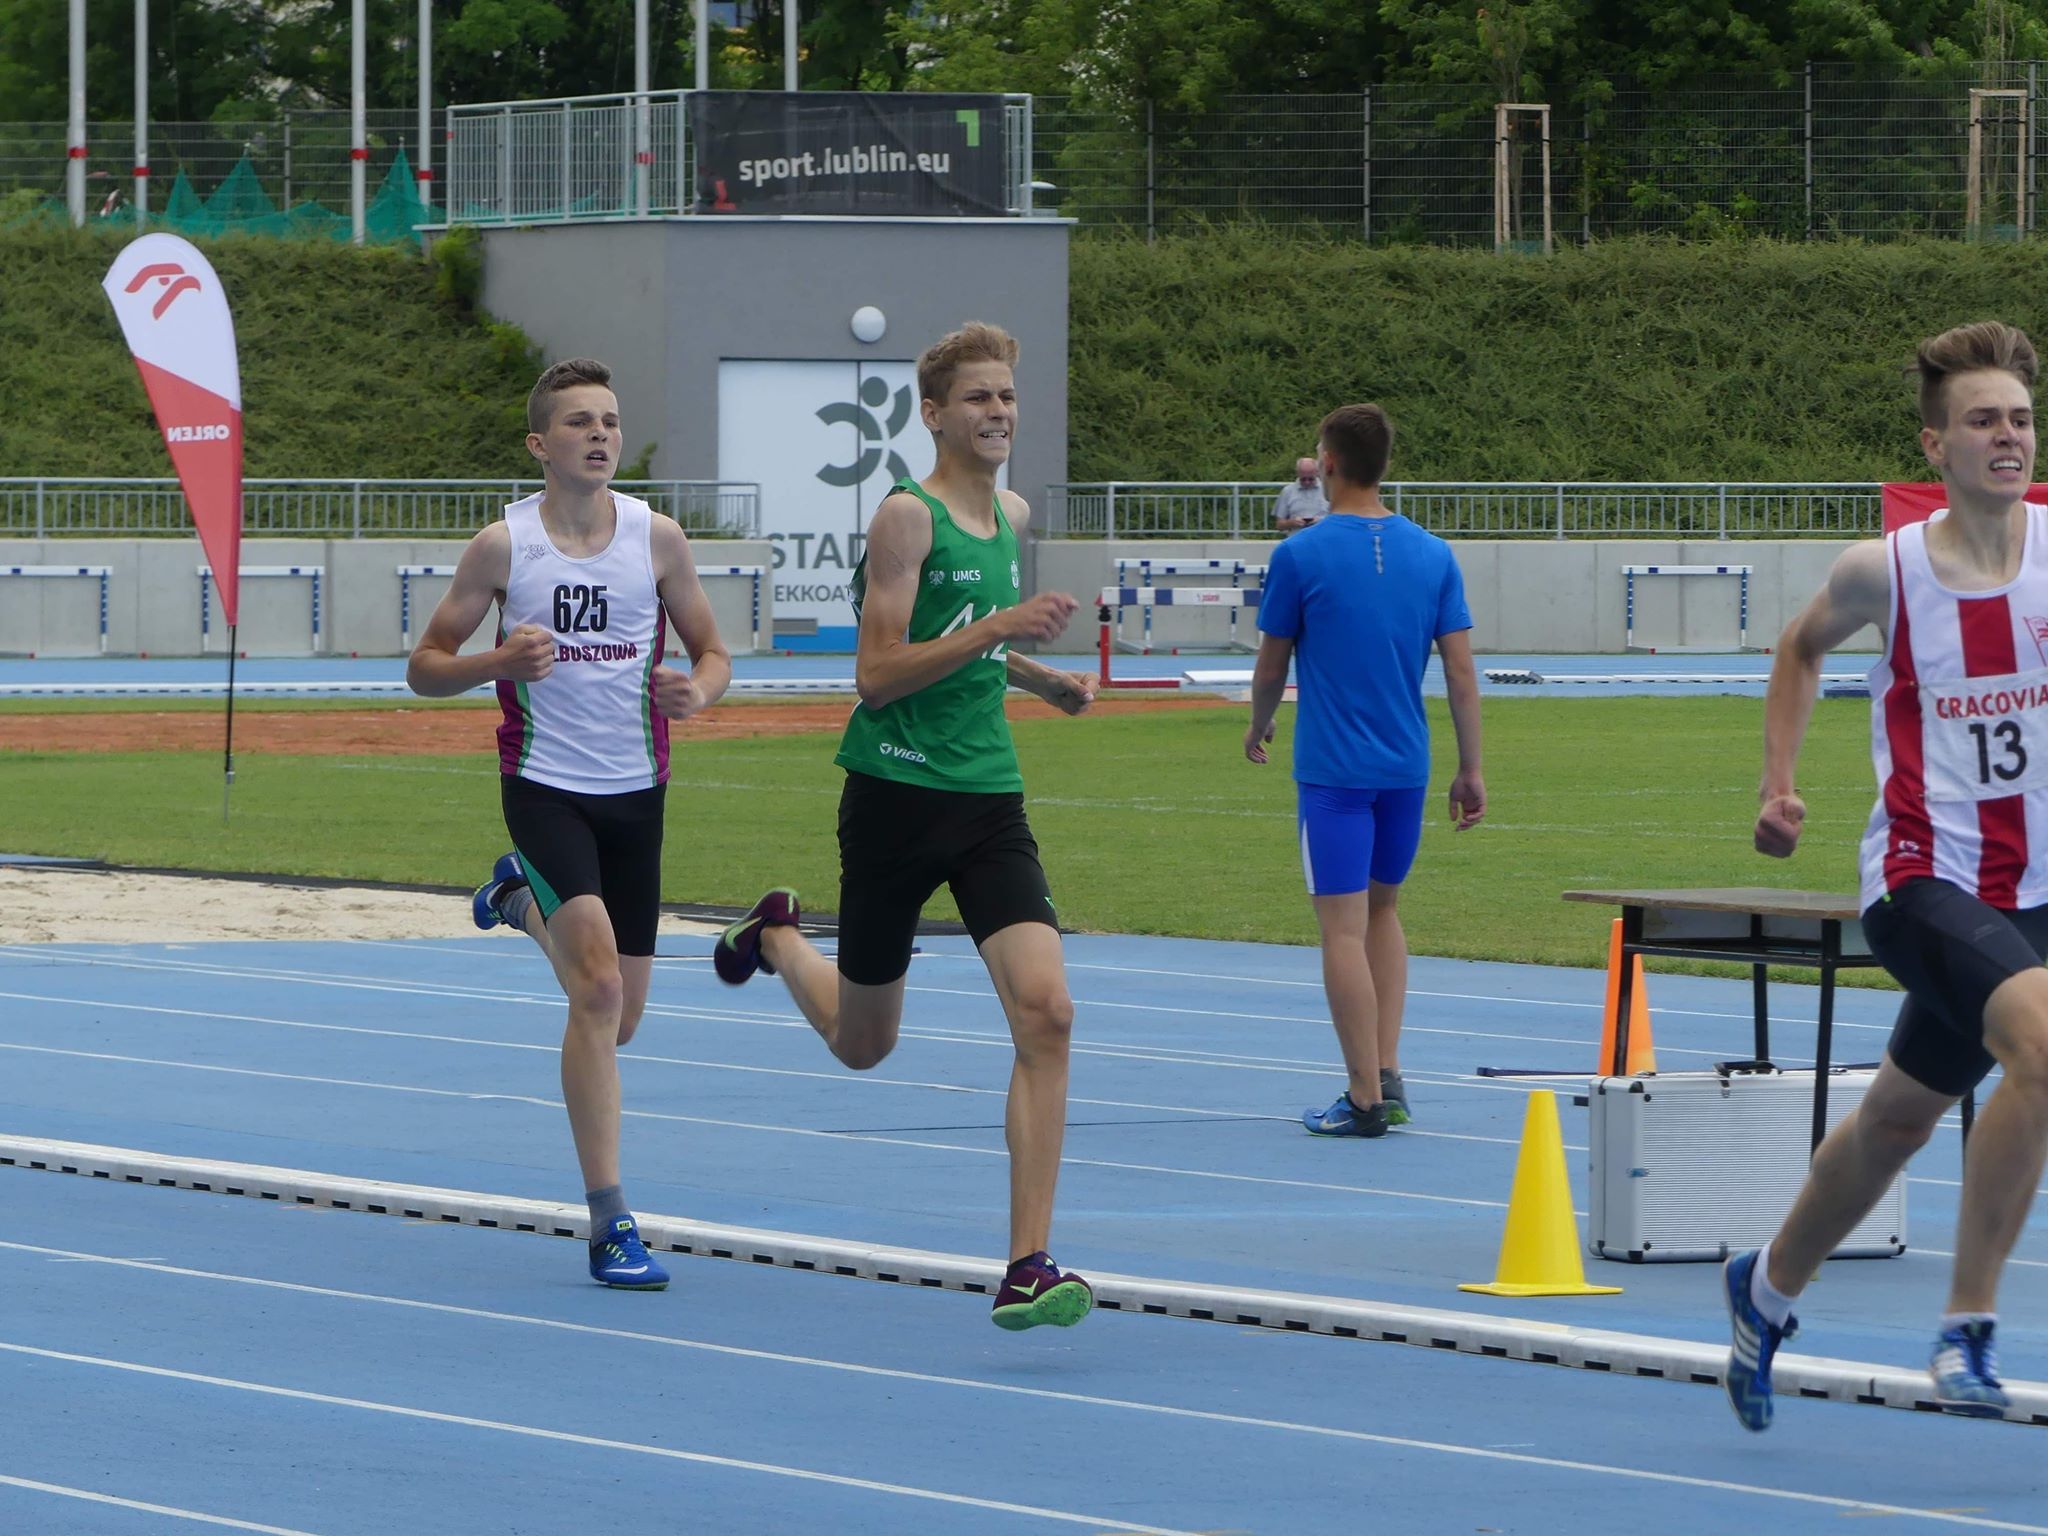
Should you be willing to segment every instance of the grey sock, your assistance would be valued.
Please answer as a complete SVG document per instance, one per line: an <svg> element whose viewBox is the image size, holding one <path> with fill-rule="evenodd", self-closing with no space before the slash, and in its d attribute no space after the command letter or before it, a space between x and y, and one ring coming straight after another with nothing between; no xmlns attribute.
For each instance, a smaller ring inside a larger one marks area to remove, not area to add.
<svg viewBox="0 0 2048 1536"><path fill-rule="evenodd" d="M1399 1071L1382 1068L1379 1074L1381 1097L1399 1099L1405 1104L1405 1084Z"/></svg>
<svg viewBox="0 0 2048 1536"><path fill-rule="evenodd" d="M624 1200L621 1186L615 1185L585 1193L590 1211L592 1241L608 1233L616 1219L630 1214L627 1204Z"/></svg>
<svg viewBox="0 0 2048 1536"><path fill-rule="evenodd" d="M501 916L506 923L523 931L526 926L526 918L535 901L530 886L522 884L502 894L498 899L497 906Z"/></svg>

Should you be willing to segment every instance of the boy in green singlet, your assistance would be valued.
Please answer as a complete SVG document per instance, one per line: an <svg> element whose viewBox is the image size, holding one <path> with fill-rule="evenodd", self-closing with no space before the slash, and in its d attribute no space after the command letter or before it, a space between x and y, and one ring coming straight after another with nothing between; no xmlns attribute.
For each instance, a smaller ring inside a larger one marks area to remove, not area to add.
<svg viewBox="0 0 2048 1536"><path fill-rule="evenodd" d="M1097 676L1056 670L1008 651L1011 642L1055 640L1079 605L1066 593L1020 596L1019 539L1030 513L1021 496L995 487L1017 423L1014 338L978 322L945 336L918 361L922 419L935 438L937 465L926 482L900 481L871 519L865 554L851 582L857 617L856 705L835 760L848 771L838 816L842 874L837 965L799 934L796 893L772 890L720 938L713 960L723 981L741 984L758 969L781 977L801 1011L840 1061L857 1071L876 1067L897 1044L905 982L921 908L941 884L948 884L1005 1009L1016 1051L1005 1119L1010 1168L1010 1262L992 1317L1004 1329L1078 1323L1094 1305L1088 1282L1057 1267L1046 1252L1065 1124L1072 1007L1049 888L1024 811L1021 778L1004 710L1005 689L1014 683L1073 715L1087 710L1097 692Z"/></svg>

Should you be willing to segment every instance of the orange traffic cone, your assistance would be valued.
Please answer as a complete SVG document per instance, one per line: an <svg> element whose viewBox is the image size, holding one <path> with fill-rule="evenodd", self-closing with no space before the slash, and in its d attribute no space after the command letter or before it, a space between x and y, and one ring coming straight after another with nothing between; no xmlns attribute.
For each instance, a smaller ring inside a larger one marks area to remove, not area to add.
<svg viewBox="0 0 2048 1536"><path fill-rule="evenodd" d="M1460 1284L1459 1290L1501 1296L1618 1295L1620 1287L1588 1285L1585 1280L1554 1092L1543 1090L1530 1095L1495 1280L1485 1284Z"/></svg>
<svg viewBox="0 0 2048 1536"><path fill-rule="evenodd" d="M1639 954L1631 959L1633 967L1627 1053L1624 1076L1653 1074L1657 1071L1642 960ZM1614 919L1612 924L1600 1053L1594 1071L1596 1076L1607 1076L1612 1070L1617 1025L1623 939L1621 919Z"/></svg>

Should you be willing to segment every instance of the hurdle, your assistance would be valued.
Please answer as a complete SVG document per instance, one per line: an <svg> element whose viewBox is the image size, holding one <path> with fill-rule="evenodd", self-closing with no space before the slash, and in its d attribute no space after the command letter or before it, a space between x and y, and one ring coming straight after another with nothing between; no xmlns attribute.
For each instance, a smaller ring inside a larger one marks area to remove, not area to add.
<svg viewBox="0 0 2048 1536"><path fill-rule="evenodd" d="M1502 685L1584 686L1669 684L1678 685L1718 685L1749 684L1761 687L1769 682L1767 673L1670 672L1548 673L1528 668L1493 668L1482 671L1485 681ZM1824 686L1834 688L1864 685L1864 673L1822 673L1820 680Z"/></svg>
<svg viewBox="0 0 2048 1536"><path fill-rule="evenodd" d="M1112 612L1125 607L1175 606L1239 608L1257 608L1262 597L1262 587L1142 587L1112 586L1102 588L1098 595L1099 651L1101 685L1106 688L1179 689L1185 680L1180 677L1164 677L1113 679L1111 675L1111 658L1114 650Z"/></svg>
<svg viewBox="0 0 2048 1536"><path fill-rule="evenodd" d="M398 565L396 570L400 586L400 630L401 650L408 653L412 650L411 597L411 583L415 578L452 577L457 567L446 565Z"/></svg>
<svg viewBox="0 0 2048 1536"><path fill-rule="evenodd" d="M1262 582L1268 571L1267 565L1220 559L1193 560L1146 557L1120 557L1113 561L1119 588L1129 582L1134 571L1137 589L1151 588L1154 576L1229 576L1234 589L1242 586L1246 576ZM1124 638L1124 607L1118 604L1115 613L1115 644L1118 649L1138 654L1152 653L1153 604L1141 606L1141 638L1136 642ZM1227 644L1232 649L1256 650L1256 646L1240 640L1237 633L1238 609L1231 608Z"/></svg>
<svg viewBox="0 0 2048 1536"><path fill-rule="evenodd" d="M751 586L751 629L752 649L757 652L762 651L762 586L766 573L766 567L751 565L727 565L723 566L698 566L699 577L749 578Z"/></svg>
<svg viewBox="0 0 2048 1536"><path fill-rule="evenodd" d="M1627 651L1648 654L1714 653L1724 651L1725 647L1679 646L1639 647L1634 643L1634 623L1636 603L1635 583L1638 577L1732 576L1738 579L1738 636L1736 650L1744 651L1752 649L1747 640L1747 624L1750 579L1753 568L1749 565L1625 565L1621 567L1625 580L1625 647Z"/></svg>
<svg viewBox="0 0 2048 1536"><path fill-rule="evenodd" d="M0 567L0 577L15 577L37 579L92 578L98 581L98 645L102 655L107 651L109 619L110 566L8 565Z"/></svg>
<svg viewBox="0 0 2048 1536"><path fill-rule="evenodd" d="M326 567L317 565L241 567L240 574L242 578L295 578L309 580L311 593L312 652L317 653L322 649L321 604L321 590ZM200 584L201 630L201 653L210 651L210 615L213 574L210 566L202 565L197 568Z"/></svg>

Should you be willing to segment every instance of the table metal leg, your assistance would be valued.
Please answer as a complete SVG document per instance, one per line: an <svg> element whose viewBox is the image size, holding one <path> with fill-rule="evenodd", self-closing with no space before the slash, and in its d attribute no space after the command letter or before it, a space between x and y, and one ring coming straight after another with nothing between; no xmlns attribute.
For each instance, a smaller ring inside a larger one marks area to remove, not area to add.
<svg viewBox="0 0 2048 1536"><path fill-rule="evenodd" d="M1637 961L1633 946L1641 942L1643 931L1643 908L1636 906L1624 906L1622 916L1622 942L1620 956L1620 974L1617 988L1613 1054L1607 1068L1609 1076L1625 1076L1628 1057L1630 1019L1633 999L1633 977Z"/></svg>
<svg viewBox="0 0 2048 1536"><path fill-rule="evenodd" d="M1824 920L1822 924L1820 964L1820 995L1816 1037L1815 1080L1811 1146L1816 1150L1824 1137L1827 1126L1828 1073L1830 1065L1836 967L1840 959L1841 924L1836 920Z"/></svg>
<svg viewBox="0 0 2048 1536"><path fill-rule="evenodd" d="M1767 965L1760 963L1752 967L1754 1031L1754 1059L1766 1062L1770 1060ZM1752 915L1750 922L1750 939L1753 947L1760 949L1764 941L1763 924L1761 915Z"/></svg>

